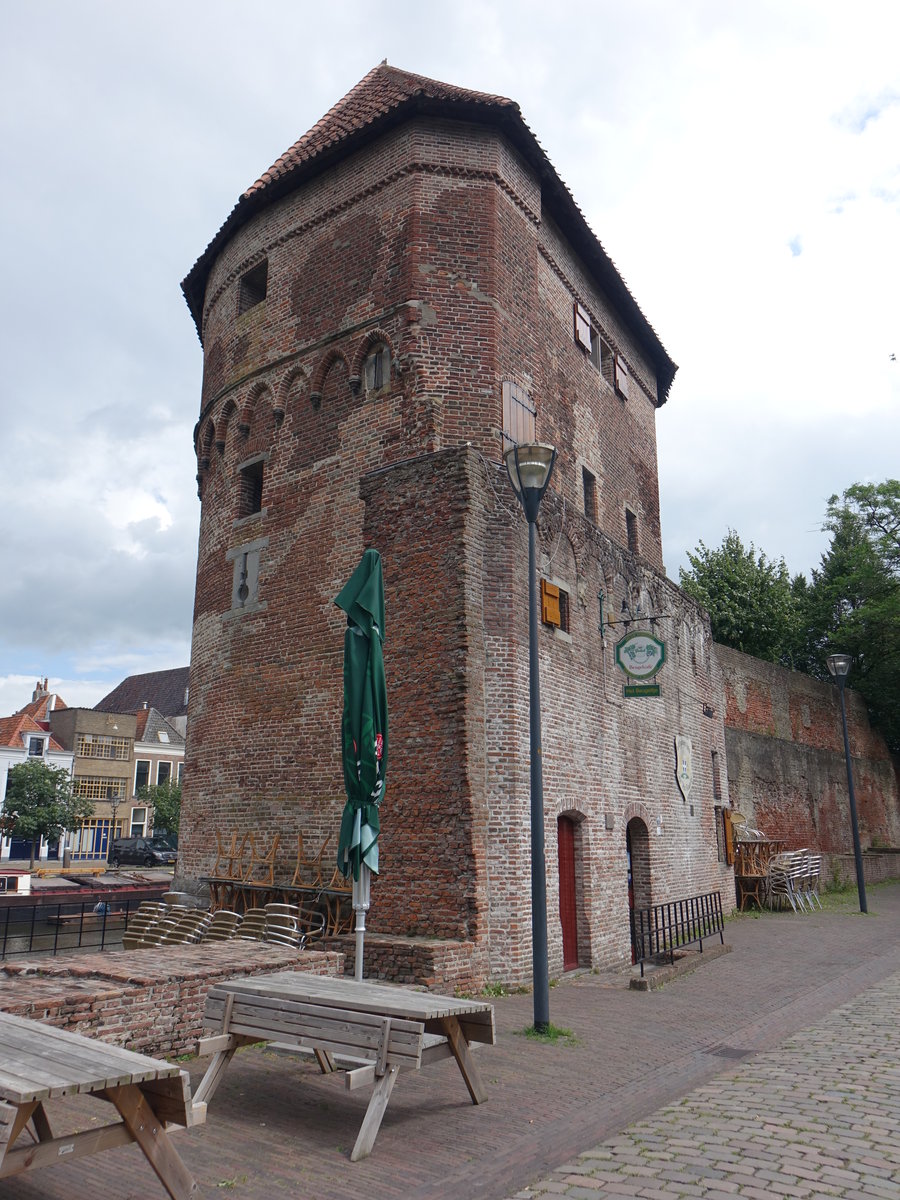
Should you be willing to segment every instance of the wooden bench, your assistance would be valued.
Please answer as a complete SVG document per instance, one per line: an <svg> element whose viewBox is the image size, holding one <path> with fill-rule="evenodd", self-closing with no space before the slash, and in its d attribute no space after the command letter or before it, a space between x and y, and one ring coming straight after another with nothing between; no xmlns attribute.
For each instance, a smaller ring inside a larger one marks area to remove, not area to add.
<svg viewBox="0 0 900 1200"><path fill-rule="evenodd" d="M399 1071L413 1070L448 1057L455 1058L474 1104L480 1104L488 1097L471 1054L470 1042L494 1043L493 1007L483 1002L444 997L395 987L288 972L227 982L212 988L206 1000L204 1023L220 1032L199 1042L199 1054L214 1056L196 1092L196 1102L208 1104L237 1048L245 1044L268 1040L291 1052L312 1051L323 1073L343 1071L348 1090L375 1085L350 1159L354 1162L370 1154Z"/></svg>
<svg viewBox="0 0 900 1200"><path fill-rule="evenodd" d="M172 1199L183 1200L201 1195L198 1186L179 1156L166 1131L167 1122L185 1127L204 1123L206 1106L192 1101L188 1074L174 1065L37 1022L0 1012L0 1180L42 1167L67 1162L135 1141ZM117 1121L65 1136L54 1136L44 1103L86 1093L108 1101L120 1115Z"/></svg>

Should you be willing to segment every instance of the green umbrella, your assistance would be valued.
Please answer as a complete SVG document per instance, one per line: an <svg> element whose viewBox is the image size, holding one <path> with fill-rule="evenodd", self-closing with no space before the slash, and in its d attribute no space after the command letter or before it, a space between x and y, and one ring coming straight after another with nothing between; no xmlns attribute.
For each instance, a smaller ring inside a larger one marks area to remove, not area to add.
<svg viewBox="0 0 900 1200"><path fill-rule="evenodd" d="M344 646L344 700L342 722L342 757L347 800L342 817L337 861L344 878L353 878L353 906L356 913L356 979L362 979L362 953L366 912L369 907L369 873L378 871L379 809L384 796L388 749L387 702L382 650L384 631L384 597L381 559L378 551L367 549L346 585L333 602L348 614Z"/></svg>

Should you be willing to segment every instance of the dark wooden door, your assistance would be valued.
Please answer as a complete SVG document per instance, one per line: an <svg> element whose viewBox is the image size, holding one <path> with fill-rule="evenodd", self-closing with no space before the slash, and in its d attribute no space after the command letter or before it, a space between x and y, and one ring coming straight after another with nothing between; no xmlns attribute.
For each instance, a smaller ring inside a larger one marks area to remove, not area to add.
<svg viewBox="0 0 900 1200"><path fill-rule="evenodd" d="M566 817L559 817L558 824L559 900L562 931L564 970L571 970L578 966L575 857L574 821Z"/></svg>

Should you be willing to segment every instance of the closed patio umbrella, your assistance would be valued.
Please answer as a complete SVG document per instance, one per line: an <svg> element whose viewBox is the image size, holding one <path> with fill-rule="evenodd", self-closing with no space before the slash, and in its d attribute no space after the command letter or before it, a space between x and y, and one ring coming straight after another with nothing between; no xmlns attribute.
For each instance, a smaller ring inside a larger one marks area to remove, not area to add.
<svg viewBox="0 0 900 1200"><path fill-rule="evenodd" d="M353 880L352 904L356 915L356 948L355 979L362 980L365 915L369 907L370 872L378 872L379 809L384 795L388 750L386 689L382 650L384 631L384 596L381 558L376 550L368 549L334 603L347 614L344 648L344 697L341 735L343 770L347 798L342 817L337 863L342 875Z"/></svg>

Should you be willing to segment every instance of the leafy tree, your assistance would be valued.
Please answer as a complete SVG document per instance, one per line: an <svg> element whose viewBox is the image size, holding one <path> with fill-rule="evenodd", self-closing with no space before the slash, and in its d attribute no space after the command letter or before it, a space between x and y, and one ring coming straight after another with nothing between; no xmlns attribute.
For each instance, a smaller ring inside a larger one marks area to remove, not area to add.
<svg viewBox="0 0 900 1200"><path fill-rule="evenodd" d="M175 834L179 832L181 805L181 784L170 779L161 784L145 786L139 789L138 798L153 807L153 828L155 833L165 832Z"/></svg>
<svg viewBox="0 0 900 1200"><path fill-rule="evenodd" d="M806 582L801 575L792 581L783 559L776 562L768 560L763 552L757 552L752 542L747 549L735 531L730 528L719 549L710 549L701 541L695 553L688 554L691 570L680 569L680 585L686 593L705 607L710 614L713 636L719 642L759 658L791 666L798 651L798 615L806 603Z"/></svg>
<svg viewBox="0 0 900 1200"><path fill-rule="evenodd" d="M892 750L900 752L900 483L890 480L878 485L855 485L829 501L826 526L832 533L832 543L814 574L810 588L809 629L810 673L825 677L825 655L838 650L853 655L854 663L850 685L864 697L873 723L882 733Z"/></svg>
<svg viewBox="0 0 900 1200"><path fill-rule="evenodd" d="M38 759L31 759L9 769L2 818L4 832L31 840L31 867L34 865L36 847L41 836L53 841L66 830L74 829L93 813L94 807L90 800L72 795L72 779L65 769L51 766Z"/></svg>

